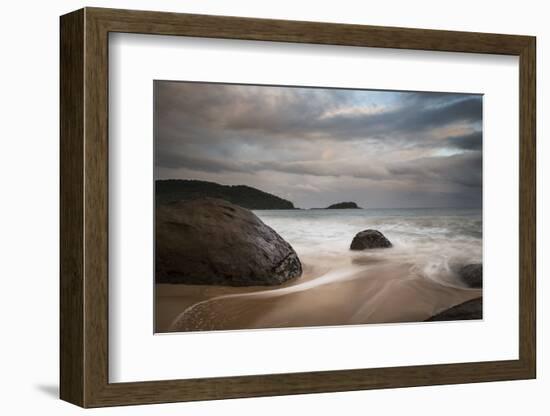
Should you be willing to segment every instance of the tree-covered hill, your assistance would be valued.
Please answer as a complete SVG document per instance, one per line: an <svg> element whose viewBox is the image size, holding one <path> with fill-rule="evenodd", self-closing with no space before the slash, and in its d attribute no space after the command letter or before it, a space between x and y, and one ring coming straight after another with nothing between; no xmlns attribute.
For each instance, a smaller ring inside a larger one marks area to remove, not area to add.
<svg viewBox="0 0 550 416"><path fill-rule="evenodd" d="M207 197L222 199L245 208L253 210L272 209L294 209L293 203L287 200L249 186L241 185L232 186L222 185L212 182L193 180L171 180L157 180L155 192L156 194L156 203L164 203L182 200L189 200Z"/></svg>

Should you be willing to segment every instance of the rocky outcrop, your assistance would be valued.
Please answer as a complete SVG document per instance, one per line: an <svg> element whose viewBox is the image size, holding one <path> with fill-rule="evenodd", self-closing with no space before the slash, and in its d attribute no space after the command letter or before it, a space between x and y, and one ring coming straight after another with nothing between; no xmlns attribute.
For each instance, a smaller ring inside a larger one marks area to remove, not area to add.
<svg viewBox="0 0 550 416"><path fill-rule="evenodd" d="M482 264L478 263L474 264L469 264L462 267L458 269L457 273L461 280L467 285L472 288L482 288Z"/></svg>
<svg viewBox="0 0 550 416"><path fill-rule="evenodd" d="M350 248L352 250L360 250L378 248L387 248L392 247L391 243L380 231L368 229L358 233L353 239Z"/></svg>
<svg viewBox="0 0 550 416"><path fill-rule="evenodd" d="M360 207L354 202L341 202L339 203L333 204L327 207L326 209L360 209Z"/></svg>
<svg viewBox="0 0 550 416"><path fill-rule="evenodd" d="M482 319L483 312L482 309L482 299L481 297L463 303L450 308L426 320L427 321L448 321L471 320L477 320Z"/></svg>
<svg viewBox="0 0 550 416"><path fill-rule="evenodd" d="M250 211L223 200L211 198L198 199L158 205L156 209L156 221L155 274L157 283L211 284L235 286L268 285L277 285L301 275L302 267L298 256L288 243Z"/></svg>

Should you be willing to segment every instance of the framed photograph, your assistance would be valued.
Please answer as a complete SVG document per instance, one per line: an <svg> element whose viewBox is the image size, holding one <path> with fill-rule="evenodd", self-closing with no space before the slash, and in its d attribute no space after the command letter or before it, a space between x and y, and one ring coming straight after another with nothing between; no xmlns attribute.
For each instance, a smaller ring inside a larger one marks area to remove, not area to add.
<svg viewBox="0 0 550 416"><path fill-rule="evenodd" d="M61 16L61 398L83 407L92 407L524 379L536 377L535 290L535 113L535 37L91 8Z"/></svg>

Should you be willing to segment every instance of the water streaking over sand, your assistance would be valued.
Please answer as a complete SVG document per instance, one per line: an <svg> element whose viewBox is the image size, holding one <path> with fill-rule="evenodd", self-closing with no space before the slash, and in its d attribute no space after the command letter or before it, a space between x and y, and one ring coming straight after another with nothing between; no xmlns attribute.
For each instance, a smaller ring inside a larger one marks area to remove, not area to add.
<svg viewBox="0 0 550 416"><path fill-rule="evenodd" d="M481 290L466 288L453 272L455 265L481 262L482 249L481 232L481 210L465 209L393 209L381 210L368 209L364 210L293 210L259 211L254 212L294 247L305 267L302 277L278 287L256 287L242 288L211 286L173 285L157 285L157 298L156 307L158 332L175 331L266 328L422 321L445 309L481 295ZM353 252L348 248L355 233L368 228L379 229L393 244L393 248Z"/></svg>

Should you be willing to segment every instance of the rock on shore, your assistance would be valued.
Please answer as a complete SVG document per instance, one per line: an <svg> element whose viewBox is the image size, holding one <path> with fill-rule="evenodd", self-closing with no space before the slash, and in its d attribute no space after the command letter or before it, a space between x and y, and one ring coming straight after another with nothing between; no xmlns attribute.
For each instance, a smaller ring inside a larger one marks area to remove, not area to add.
<svg viewBox="0 0 550 416"><path fill-rule="evenodd" d="M482 297L481 297L460 304L438 313L425 321L447 321L470 320L482 319Z"/></svg>
<svg viewBox="0 0 550 416"><path fill-rule="evenodd" d="M353 239L350 248L352 250L360 250L376 248L387 248L392 247L391 243L380 231L368 229L358 233Z"/></svg>
<svg viewBox="0 0 550 416"><path fill-rule="evenodd" d="M183 201L157 206L156 217L156 267L156 283L208 284L238 286L267 285L277 285L302 274L302 266L298 257L293 248L271 228L266 225L252 212L223 200L211 198L205 198L189 201Z"/></svg>
<svg viewBox="0 0 550 416"><path fill-rule="evenodd" d="M461 267L458 271L458 275L463 282L467 285L472 288L482 288L482 264L478 263L476 264L469 264Z"/></svg>

